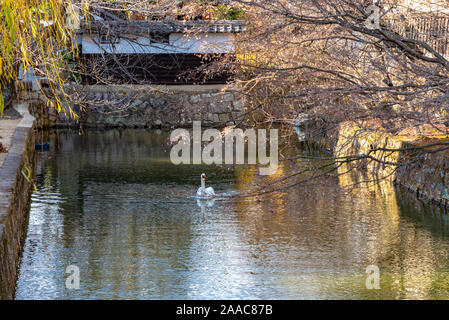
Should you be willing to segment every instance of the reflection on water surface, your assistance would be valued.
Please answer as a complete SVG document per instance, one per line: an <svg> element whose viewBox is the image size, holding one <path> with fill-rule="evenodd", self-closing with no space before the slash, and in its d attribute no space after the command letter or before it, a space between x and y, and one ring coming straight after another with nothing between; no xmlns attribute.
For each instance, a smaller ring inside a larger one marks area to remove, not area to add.
<svg viewBox="0 0 449 320"><path fill-rule="evenodd" d="M339 191L338 181L329 181L317 188L307 191L302 187L292 189L281 196L273 196L267 201L257 201L253 199L219 200L210 203L198 202L193 196L200 183L200 173L205 172L209 182L218 193L229 193L247 190L261 182L254 167L174 166L169 162L168 134L142 130L112 131L88 132L83 135L69 132L51 133L52 149L49 153L38 153L37 184L39 193L33 193L28 231L17 284L16 299L321 299L372 299L449 298L449 239L447 215L435 208L423 206L406 195L397 196L390 187L378 188L359 188L348 195ZM72 291L65 289L66 269L70 265L78 265L81 271L81 289ZM381 271L381 290L367 290L365 269L368 265L378 265ZM289 168L284 167L280 173L288 173Z"/></svg>

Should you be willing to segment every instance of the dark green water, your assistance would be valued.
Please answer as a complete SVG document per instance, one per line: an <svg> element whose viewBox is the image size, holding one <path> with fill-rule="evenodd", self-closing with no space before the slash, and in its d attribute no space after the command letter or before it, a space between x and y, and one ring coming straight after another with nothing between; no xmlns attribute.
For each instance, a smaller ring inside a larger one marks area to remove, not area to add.
<svg viewBox="0 0 449 320"><path fill-rule="evenodd" d="M205 172L211 185L221 194L249 190L262 181L254 167L175 166L169 161L168 134L141 130L90 132L80 135L76 132L51 133L51 152L38 153L36 183L39 192L33 194L28 228L16 291L16 299L376 299L449 299L449 225L447 215L435 208L422 205L406 195L397 195L391 187L375 188L361 187L348 194L339 191L339 181L332 178L315 188L297 187L279 196L270 196L269 201L257 201L252 199L218 200L213 203L199 203L193 198L200 183L200 173ZM366 289L366 267L375 264L380 268L380 290ZM77 265L80 269L80 290L70 290L65 287L68 265ZM285 167L279 172L285 174L292 169Z"/></svg>

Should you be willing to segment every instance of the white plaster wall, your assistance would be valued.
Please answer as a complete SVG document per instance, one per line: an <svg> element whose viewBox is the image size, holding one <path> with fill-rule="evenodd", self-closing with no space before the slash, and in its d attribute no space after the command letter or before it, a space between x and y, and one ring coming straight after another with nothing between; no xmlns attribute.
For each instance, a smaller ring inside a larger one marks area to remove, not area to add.
<svg viewBox="0 0 449 320"><path fill-rule="evenodd" d="M178 50L180 50L184 53L227 53L234 52L235 49L234 44L234 34L230 33L209 33L201 34L200 36L188 35L180 33L174 33L170 35L170 44Z"/></svg>
<svg viewBox="0 0 449 320"><path fill-rule="evenodd" d="M198 36L191 36L180 33L170 34L169 44L151 43L149 39L144 37L139 37L135 40L131 41L127 39L120 39L119 43L113 44L100 44L98 39L93 39L87 34L82 35L82 54L120 53L131 54L154 54L177 53L229 53L234 51L234 35L231 33L205 33Z"/></svg>

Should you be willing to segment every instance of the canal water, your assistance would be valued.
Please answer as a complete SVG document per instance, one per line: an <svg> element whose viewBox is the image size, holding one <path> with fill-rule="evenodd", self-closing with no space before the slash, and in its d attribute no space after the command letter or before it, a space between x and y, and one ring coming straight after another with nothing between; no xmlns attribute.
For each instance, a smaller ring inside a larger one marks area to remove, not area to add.
<svg viewBox="0 0 449 320"><path fill-rule="evenodd" d="M199 202L193 197L200 184L200 174L205 171L208 182L218 193L228 195L255 190L259 186L296 170L290 165L282 166L275 177L259 177L255 166L174 166L169 159L168 133L143 130L109 130L88 132L66 131L49 133L50 152L37 152L36 186L38 191L33 193L28 227L17 284L16 299L435 299L449 299L449 226L447 214L434 207L424 205L407 194L399 194L390 186L361 186L344 191L341 187L346 177L324 178L315 185L298 185L279 194L269 194L258 200L254 198L220 199L213 202ZM67 267L75 265L80 269L80 288L76 290L66 289ZM367 289L367 266L379 267L380 289ZM298 145L290 148L290 154L316 155L317 151ZM300 168L311 164L310 159L297 161L296 166Z"/></svg>

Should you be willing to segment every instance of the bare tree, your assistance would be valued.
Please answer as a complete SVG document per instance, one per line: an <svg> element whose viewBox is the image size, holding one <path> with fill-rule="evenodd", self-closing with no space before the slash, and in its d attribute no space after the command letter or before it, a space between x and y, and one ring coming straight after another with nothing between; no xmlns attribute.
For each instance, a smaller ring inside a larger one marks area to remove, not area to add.
<svg viewBox="0 0 449 320"><path fill-rule="evenodd" d="M331 141L343 124L350 124L354 129L344 145L334 146L339 148L334 156L328 158L327 173L342 173L341 167L352 164L347 171L360 167L392 167L380 179L393 175L397 168L410 166L427 154L439 152L449 149L447 138L449 133L449 40L449 7L447 1L404 1L330 0L235 0L237 4L245 8L248 32L239 38L238 47L239 65L233 65L240 75L232 87L246 96L252 109L250 118L259 124L294 123L300 113L313 123L313 140ZM363 148L357 145L361 138L370 135L407 136L415 139L414 145L397 147L384 138L380 142L370 143ZM228 69L230 61L221 65ZM323 167L316 171L323 174Z"/></svg>

